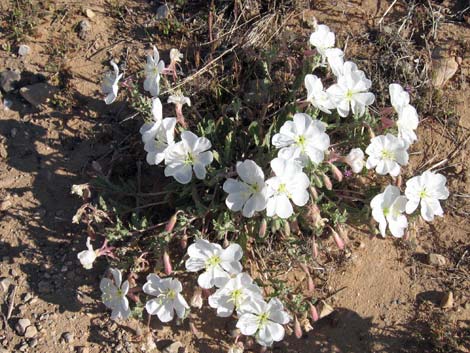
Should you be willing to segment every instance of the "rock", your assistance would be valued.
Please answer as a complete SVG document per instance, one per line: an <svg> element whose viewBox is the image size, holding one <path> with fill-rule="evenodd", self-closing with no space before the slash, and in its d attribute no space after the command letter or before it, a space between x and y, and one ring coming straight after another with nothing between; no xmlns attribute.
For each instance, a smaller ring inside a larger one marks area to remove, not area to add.
<svg viewBox="0 0 470 353"><path fill-rule="evenodd" d="M0 288L3 292L7 292L9 288L12 283L12 280L8 278L3 278L0 282Z"/></svg>
<svg viewBox="0 0 470 353"><path fill-rule="evenodd" d="M57 88L50 85L46 83L39 83L32 85L21 88L20 91L21 96L32 105L37 108L46 103L58 91Z"/></svg>
<svg viewBox="0 0 470 353"><path fill-rule="evenodd" d="M319 319L321 319L331 314L334 310L331 306L326 303L325 301L321 300L317 306L318 316L319 314Z"/></svg>
<svg viewBox="0 0 470 353"><path fill-rule="evenodd" d="M161 351L163 352L161 353L181 353L185 351L182 343L178 341L172 343ZM182 348L184 349L181 349Z"/></svg>
<svg viewBox="0 0 470 353"><path fill-rule="evenodd" d="M78 35L80 39L85 40L88 38L91 32L91 27L92 29L90 22L87 20L85 19L81 21L80 22L78 26Z"/></svg>
<svg viewBox="0 0 470 353"><path fill-rule="evenodd" d="M453 292L449 291L449 292L444 293L440 303L440 307L444 309L452 308L454 303Z"/></svg>
<svg viewBox="0 0 470 353"><path fill-rule="evenodd" d="M433 50L432 56L432 63L431 67L432 71L432 84L438 88L442 87L454 76L457 71L459 67L459 61L461 62L460 58L450 55L450 52L447 48L438 47Z"/></svg>
<svg viewBox="0 0 470 353"><path fill-rule="evenodd" d="M93 10L89 9L87 9L85 10L85 14L91 21L94 17L95 18L96 15Z"/></svg>
<svg viewBox="0 0 470 353"><path fill-rule="evenodd" d="M32 338L36 336L38 332L35 326L34 325L30 325L32 326L27 327L24 336L27 338Z"/></svg>
<svg viewBox="0 0 470 353"><path fill-rule="evenodd" d="M26 293L23 297L23 302L25 302L25 303L31 300L33 297L30 293Z"/></svg>
<svg viewBox="0 0 470 353"><path fill-rule="evenodd" d="M38 339L37 338L33 338L28 341L28 345L32 348L36 346L37 346L38 342Z"/></svg>
<svg viewBox="0 0 470 353"><path fill-rule="evenodd" d="M169 17L170 11L170 10L167 4L166 4L159 6L156 12L156 18L159 20L167 19Z"/></svg>
<svg viewBox="0 0 470 353"><path fill-rule="evenodd" d="M28 319L23 318L23 319L18 320L17 324L15 325L15 329L17 333L21 336L25 335L26 330L31 324L30 320Z"/></svg>
<svg viewBox="0 0 470 353"><path fill-rule="evenodd" d="M73 334L69 332L65 332L64 334L63 332L61 339L62 337L62 340L66 343L71 343L74 339L74 338Z"/></svg>
<svg viewBox="0 0 470 353"><path fill-rule="evenodd" d="M24 44L19 46L18 53L21 56L25 56L31 53L31 49L28 45L24 45Z"/></svg>
<svg viewBox="0 0 470 353"><path fill-rule="evenodd" d="M12 91L15 89L15 85L19 82L21 78L21 74L17 71L13 70L6 70L1 73L0 74L0 87L1 87L3 91L7 93Z"/></svg>
<svg viewBox="0 0 470 353"><path fill-rule="evenodd" d="M439 254L431 253L432 254L428 254L427 259L428 264L432 265L441 266L445 266L447 262L445 257Z"/></svg>
<svg viewBox="0 0 470 353"><path fill-rule="evenodd" d="M25 341L19 348L19 351L24 352L28 350L28 345Z"/></svg>

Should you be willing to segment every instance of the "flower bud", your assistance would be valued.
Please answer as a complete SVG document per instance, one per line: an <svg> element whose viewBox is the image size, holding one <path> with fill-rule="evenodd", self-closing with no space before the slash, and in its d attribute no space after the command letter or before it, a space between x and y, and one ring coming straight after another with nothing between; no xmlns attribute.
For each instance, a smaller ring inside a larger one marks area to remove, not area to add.
<svg viewBox="0 0 470 353"><path fill-rule="evenodd" d="M301 337L302 339L302 329L300 324L297 318L297 316L295 316L294 327L294 331L296 338L300 339Z"/></svg>
<svg viewBox="0 0 470 353"><path fill-rule="evenodd" d="M193 295L190 301L190 305L200 310L203 304L202 291L200 287L195 287Z"/></svg>
<svg viewBox="0 0 470 353"><path fill-rule="evenodd" d="M335 164L330 163L331 170L334 177L337 181L341 182L343 179L343 175L339 168L334 165Z"/></svg>
<svg viewBox="0 0 470 353"><path fill-rule="evenodd" d="M313 304L309 302L310 312L311 317L314 322L318 321L319 319L319 317L318 312L316 308Z"/></svg>
<svg viewBox="0 0 470 353"><path fill-rule="evenodd" d="M182 250L185 250L187 248L188 238L186 234L184 234L182 238L180 240L180 248L181 246Z"/></svg>
<svg viewBox="0 0 470 353"><path fill-rule="evenodd" d="M258 234L260 238L264 238L266 234L267 228L267 223L266 219L262 219L262 221L261 221Z"/></svg>
<svg viewBox="0 0 470 353"><path fill-rule="evenodd" d="M315 286L312 278L310 274L308 274L307 277L307 285L308 291L309 293L313 293L315 290Z"/></svg>
<svg viewBox="0 0 470 353"><path fill-rule="evenodd" d="M334 238L335 241L339 249L343 250L345 246L343 239L339 236L339 235L334 229L330 227L330 229Z"/></svg>
<svg viewBox="0 0 470 353"><path fill-rule="evenodd" d="M317 258L318 256L318 247L316 243L315 238L313 238L312 243L312 252L313 258Z"/></svg>
<svg viewBox="0 0 470 353"><path fill-rule="evenodd" d="M318 198L318 193L315 187L314 186L310 186L309 189L311 195L314 200L317 200Z"/></svg>
<svg viewBox="0 0 470 353"><path fill-rule="evenodd" d="M170 257L167 251L168 250L164 250L163 259L164 266L164 270L166 275L170 275L172 272L172 266Z"/></svg>
<svg viewBox="0 0 470 353"><path fill-rule="evenodd" d="M322 175L323 178L323 182L325 186L328 190L332 190L333 186L330 178L325 174Z"/></svg>
<svg viewBox="0 0 470 353"><path fill-rule="evenodd" d="M284 224L284 234L289 237L291 235L291 231L290 227L289 222L285 221Z"/></svg>
<svg viewBox="0 0 470 353"><path fill-rule="evenodd" d="M165 229L166 232L171 233L173 230L176 224L177 220L177 216L178 212L174 213L176 214L173 214L167 223Z"/></svg>
<svg viewBox="0 0 470 353"><path fill-rule="evenodd" d="M291 229L294 234L299 234L300 232L300 230L299 225L297 220L295 220L290 222L290 227Z"/></svg>
<svg viewBox="0 0 470 353"><path fill-rule="evenodd" d="M189 323L190 329L193 335L197 336L199 333L199 332L196 327L194 323L192 322Z"/></svg>

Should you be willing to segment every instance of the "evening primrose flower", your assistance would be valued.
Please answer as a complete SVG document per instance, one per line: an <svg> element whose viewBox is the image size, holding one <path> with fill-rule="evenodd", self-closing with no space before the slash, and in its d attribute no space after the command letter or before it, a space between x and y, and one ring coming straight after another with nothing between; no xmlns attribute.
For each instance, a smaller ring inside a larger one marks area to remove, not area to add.
<svg viewBox="0 0 470 353"><path fill-rule="evenodd" d="M408 225L407 219L405 215L403 215L406 206L407 200L405 196L400 196L400 190L396 187L388 184L383 193L377 195L371 200L372 216L379 224L379 228L382 236L385 237L387 225L390 231L393 236L399 238L404 235L404 231Z"/></svg>
<svg viewBox="0 0 470 353"><path fill-rule="evenodd" d="M317 26L315 31L311 35L309 40L311 45L315 47L322 57L323 61L325 58L325 51L330 48L334 47L335 41L335 34L330 29L327 25L321 25L323 24Z"/></svg>
<svg viewBox="0 0 470 353"><path fill-rule="evenodd" d="M340 116L347 117L351 109L354 115L360 116L364 115L366 107L370 105L374 102L375 98L374 94L368 91L371 86L371 81L365 77L365 74L360 70L358 70L355 64L351 62L346 62L343 66L343 70L342 75L338 77L338 82L327 89L327 92L335 103Z"/></svg>
<svg viewBox="0 0 470 353"><path fill-rule="evenodd" d="M310 182L306 174L302 172L302 166L293 160L287 160L280 158L276 158L271 161L271 167L276 175L266 181L268 188L268 200L266 210L267 216L271 217L276 215L283 219L290 217L293 213L293 209L291 201L298 206L303 206L308 202L309 196L308 189Z"/></svg>
<svg viewBox="0 0 470 353"><path fill-rule="evenodd" d="M78 258L82 266L86 269L91 269L93 266L93 264L96 259L99 255L99 250L94 250L91 241L90 237L88 237L86 242L87 250L81 251L81 252L77 254L77 259Z"/></svg>
<svg viewBox="0 0 470 353"><path fill-rule="evenodd" d="M344 66L344 51L338 48L330 48L325 51L325 55L329 66L333 73L336 77L340 77L342 75Z"/></svg>
<svg viewBox="0 0 470 353"><path fill-rule="evenodd" d="M121 318L125 319L129 317L131 313L128 300L126 296L129 290L129 283L127 280L122 283L122 274L120 270L114 268L110 268L109 272L110 271L113 277L114 282L107 278L103 278L100 283L100 288L103 293L102 296L102 300L106 307L112 310L111 317L112 319L116 319Z"/></svg>
<svg viewBox="0 0 470 353"><path fill-rule="evenodd" d="M267 189L264 178L264 174L261 168L252 160L246 160L242 162L237 162L236 169L241 180L238 180L230 178L225 181L222 189L229 194L226 200L226 204L229 209L235 212L242 210L243 217L252 217L255 212L265 210L267 201L266 196Z"/></svg>
<svg viewBox="0 0 470 353"><path fill-rule="evenodd" d="M402 140L391 134L377 136L371 139L371 142L365 151L369 156L366 163L367 169L375 168L376 172L381 175L391 174L391 176L398 176L400 172L400 166L407 165L409 156L406 147L406 143Z"/></svg>
<svg viewBox="0 0 470 353"><path fill-rule="evenodd" d="M211 151L207 151L211 148L211 143L206 137L200 137L189 131L184 131L181 135L181 141L168 147L165 154L165 161L166 167L164 171L165 176L173 176L180 184L186 184L190 182L192 178L193 169L197 179L204 179L206 175L206 166L212 163L213 155Z"/></svg>
<svg viewBox="0 0 470 353"><path fill-rule="evenodd" d="M398 119L396 123L398 128L398 137L404 140L409 145L416 141L417 137L415 131L418 127L419 121L418 115L416 110L413 106L409 104L410 100L409 94L405 91L401 85L397 84L390 84L389 88L391 103L393 107L398 114Z"/></svg>
<svg viewBox="0 0 470 353"><path fill-rule="evenodd" d="M440 204L439 200L444 200L448 198L449 192L446 186L446 177L441 174L429 171L425 171L422 175L414 177L407 181L406 184L405 194L408 200L406 207L406 212L409 214L413 213L420 204L421 206L421 215L425 221L432 221L435 216L443 216L443 210Z"/></svg>
<svg viewBox="0 0 470 353"><path fill-rule="evenodd" d="M235 309L239 309L242 304L247 300L251 300L255 298L262 300L263 299L261 290L257 285L253 283L253 279L246 273L239 273L234 277L227 279L226 283L222 286L213 294L208 298L208 302L211 307L217 310L217 315L220 317L230 317Z"/></svg>
<svg viewBox="0 0 470 353"><path fill-rule="evenodd" d="M147 153L146 160L149 165L157 165L163 161L164 161L167 149L174 144L174 132L176 124L176 118L166 118L161 121L158 127L155 137L144 145L144 149Z"/></svg>
<svg viewBox="0 0 470 353"><path fill-rule="evenodd" d="M238 244L231 244L224 250L219 244L211 243L203 239L198 239L196 242L189 246L187 252L189 258L185 264L187 270L191 272L197 272L201 270L205 270L198 278L198 283L200 287L207 289L211 289L214 285L218 287L225 284L227 279L232 275L238 274L243 270L240 261L244 253Z"/></svg>
<svg viewBox="0 0 470 353"><path fill-rule="evenodd" d="M293 116L293 121L286 121L281 128L279 133L275 134L272 139L272 143L275 147L280 149L278 155L282 159L296 159L304 167L309 160L316 164L322 163L324 157L324 153L328 148L330 144L329 136L325 132L325 124L317 120L313 120L309 115L302 113L298 113Z"/></svg>
<svg viewBox="0 0 470 353"><path fill-rule="evenodd" d="M345 158L344 156L344 162L349 165L354 173L360 173L362 170L364 166L364 152L359 148L353 148Z"/></svg>
<svg viewBox="0 0 470 353"><path fill-rule="evenodd" d="M170 62L173 63L177 63L181 62L182 57L183 59L183 54L177 49L176 48L172 48L170 51Z"/></svg>
<svg viewBox="0 0 470 353"><path fill-rule="evenodd" d="M119 74L119 69L117 65L114 61L109 62L115 71L109 71L105 74L101 88L103 93L107 95L105 98L105 102L107 105L112 104L116 100L118 93L118 88L119 90L118 84L120 79L122 78L123 74Z"/></svg>
<svg viewBox="0 0 470 353"><path fill-rule="evenodd" d="M254 335L258 343L263 346L271 346L275 342L281 341L284 337L285 333L284 325L290 321L290 317L284 309L283 305L277 298L273 298L267 303L263 300L253 298L252 300L248 300L243 303L240 308L240 317L236 325L236 327L240 329L241 333L248 336Z"/></svg>
<svg viewBox="0 0 470 353"><path fill-rule="evenodd" d="M181 282L179 280L171 278L161 278L154 274L149 274L147 277L147 281L143 287L143 292L156 298L148 300L145 307L149 315L157 315L157 316L161 322L168 322L173 320L175 311L178 318L184 318L186 310L189 309L189 306L184 298L181 294L182 288Z"/></svg>
<svg viewBox="0 0 470 353"><path fill-rule="evenodd" d="M394 109L398 112L404 107L410 104L410 97L408 92L405 91L401 85L394 83L393 83L389 85L389 90L391 103Z"/></svg>
<svg viewBox="0 0 470 353"><path fill-rule="evenodd" d="M152 121L144 123L140 129L139 133L140 132L142 136L142 140L145 144L150 141L154 140L163 118L162 106L161 102L159 98L152 98Z"/></svg>
<svg viewBox="0 0 470 353"><path fill-rule="evenodd" d="M317 108L326 113L331 115L331 109L335 109L335 104L330 98L330 97L323 88L323 85L321 79L314 75L308 74L305 77L305 86L307 90L307 101Z"/></svg>
<svg viewBox="0 0 470 353"><path fill-rule="evenodd" d="M149 55L147 57L147 61L144 69L145 73L144 90L148 91L154 97L158 97L160 90L160 86L159 86L161 75L165 67L164 61L160 59L158 49L153 45L153 56Z"/></svg>

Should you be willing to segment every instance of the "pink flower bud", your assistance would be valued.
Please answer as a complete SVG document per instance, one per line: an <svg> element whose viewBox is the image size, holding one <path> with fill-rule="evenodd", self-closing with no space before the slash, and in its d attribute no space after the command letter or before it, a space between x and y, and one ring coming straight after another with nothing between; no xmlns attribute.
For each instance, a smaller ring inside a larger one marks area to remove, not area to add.
<svg viewBox="0 0 470 353"><path fill-rule="evenodd" d="M329 177L325 174L322 175L323 179L323 182L325 186L328 190L332 190L333 186L331 181Z"/></svg>
<svg viewBox="0 0 470 353"><path fill-rule="evenodd" d="M313 199L316 200L318 199L318 194L316 188L314 186L310 186L309 191L310 189L310 194L311 194Z"/></svg>
<svg viewBox="0 0 470 353"><path fill-rule="evenodd" d="M260 238L264 238L266 234L267 227L267 223L266 219L262 219L261 224L260 222L259 232L258 234Z"/></svg>
<svg viewBox="0 0 470 353"><path fill-rule="evenodd" d="M318 256L318 247L316 243L315 238L313 238L312 243L312 252L313 258L317 258Z"/></svg>
<svg viewBox="0 0 470 353"><path fill-rule="evenodd" d="M301 337L302 339L302 329L300 324L297 318L297 316L295 316L294 327L294 331L296 338L300 339Z"/></svg>
<svg viewBox="0 0 470 353"><path fill-rule="evenodd" d="M309 302L310 311L310 315L311 315L313 321L315 322L319 320L319 316L316 308L313 304Z"/></svg>
<svg viewBox="0 0 470 353"><path fill-rule="evenodd" d="M167 251L168 250L165 250L163 256L164 270L166 275L170 275L172 272L172 266L170 257Z"/></svg>
<svg viewBox="0 0 470 353"><path fill-rule="evenodd" d="M343 239L339 236L339 235L334 229L330 227L330 229L334 238L335 241L339 249L343 250L345 246Z"/></svg>
<svg viewBox="0 0 470 353"><path fill-rule="evenodd" d="M330 163L331 170L335 179L340 182L343 180L343 175L339 168L334 165L335 164Z"/></svg>
<svg viewBox="0 0 470 353"><path fill-rule="evenodd" d="M190 305L193 307L200 309L201 308L203 304L202 291L200 287L196 287L194 291L193 295L190 301Z"/></svg>
<svg viewBox="0 0 470 353"><path fill-rule="evenodd" d="M184 234L182 238L180 240L180 245L183 251L184 250L187 248L188 241L188 238L186 234Z"/></svg>
<svg viewBox="0 0 470 353"><path fill-rule="evenodd" d="M189 323L190 329L193 335L197 336L199 333L199 332L196 327L194 323L192 322Z"/></svg>
<svg viewBox="0 0 470 353"><path fill-rule="evenodd" d="M177 220L177 216L178 212L175 213L175 214L171 216L171 217L167 223L165 229L166 232L171 233L173 230L176 224Z"/></svg>
<svg viewBox="0 0 470 353"><path fill-rule="evenodd" d="M308 291L309 293L313 293L315 290L315 286L312 278L309 273L307 277L307 283Z"/></svg>

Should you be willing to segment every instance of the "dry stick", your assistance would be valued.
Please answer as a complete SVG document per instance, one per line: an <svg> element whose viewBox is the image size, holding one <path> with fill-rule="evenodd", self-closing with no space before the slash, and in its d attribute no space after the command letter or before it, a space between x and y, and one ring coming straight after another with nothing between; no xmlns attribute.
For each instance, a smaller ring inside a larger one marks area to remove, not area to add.
<svg viewBox="0 0 470 353"><path fill-rule="evenodd" d="M381 18L378 23L379 26L390 11L394 6L396 4L397 0L394 0L392 4L389 7Z"/></svg>
<svg viewBox="0 0 470 353"><path fill-rule="evenodd" d="M9 298L9 304L6 319L9 320L11 316L13 310L15 298L16 293L17 289L18 286L14 284L13 289Z"/></svg>

